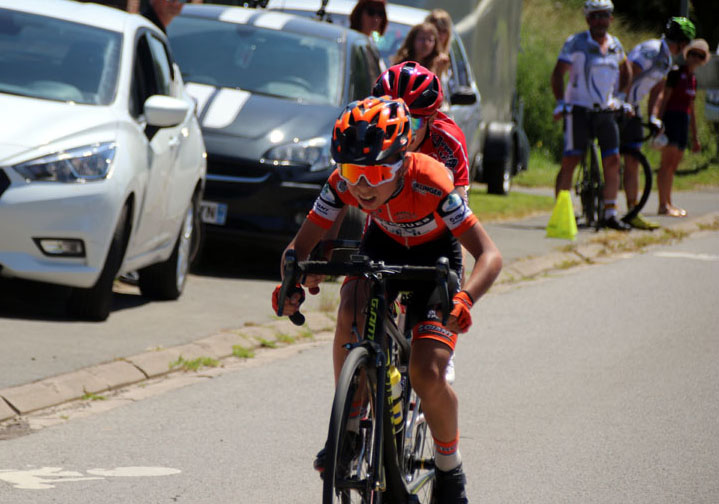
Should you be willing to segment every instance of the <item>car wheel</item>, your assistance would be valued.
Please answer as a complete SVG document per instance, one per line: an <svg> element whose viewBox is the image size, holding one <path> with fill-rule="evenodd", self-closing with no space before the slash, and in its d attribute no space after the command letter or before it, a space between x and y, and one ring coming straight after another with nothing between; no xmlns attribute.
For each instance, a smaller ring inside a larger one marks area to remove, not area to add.
<svg viewBox="0 0 719 504"><path fill-rule="evenodd" d="M128 230L126 225L129 210L127 204L123 209L112 239L108 253L101 273L94 286L90 288L73 288L68 301L67 310L69 314L83 320L96 321L103 321L107 319L111 310L113 294L112 290L115 277L122 263L128 234Z"/></svg>
<svg viewBox="0 0 719 504"><path fill-rule="evenodd" d="M164 300L175 300L181 295L185 285L192 257L196 231L196 221L195 217L198 212L198 198L194 196L187 210L171 256L165 261L145 268L139 271L139 287L142 295L153 299Z"/></svg>
<svg viewBox="0 0 719 504"><path fill-rule="evenodd" d="M487 163L485 167L488 186L488 193L492 194L505 195L509 193L511 188L512 171L514 162L513 148L509 151L509 155L505 156L502 160Z"/></svg>

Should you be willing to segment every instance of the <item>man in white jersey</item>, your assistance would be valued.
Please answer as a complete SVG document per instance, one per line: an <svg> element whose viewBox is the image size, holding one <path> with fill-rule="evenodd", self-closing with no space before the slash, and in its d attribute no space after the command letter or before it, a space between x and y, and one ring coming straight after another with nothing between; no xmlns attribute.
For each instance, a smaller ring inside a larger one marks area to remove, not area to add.
<svg viewBox="0 0 719 504"><path fill-rule="evenodd" d="M560 53L551 78L551 84L557 103L554 113L555 121L564 117L565 122L564 151L561 168L556 181L556 192L570 189L574 170L586 150L591 118L590 111L596 108L604 110L616 108L618 102L614 89L625 90L631 79L631 71L622 46L618 39L607 32L613 18L613 4L611 0L586 0L583 10L589 29L571 36L566 41ZM602 226L621 231L628 231L632 227L617 218L617 197L619 186L619 132L613 114L597 114L595 121L597 137L601 148L605 185L603 194L605 211L601 222ZM569 73L569 81L565 91L564 76Z"/></svg>
<svg viewBox="0 0 719 504"><path fill-rule="evenodd" d="M680 53L696 34L694 24L685 17L673 17L668 21L662 38L644 41L633 48L628 57L632 70L633 78L625 101L633 106L635 113L633 117L624 119L620 125L620 135L621 145L636 149L641 149L643 135L641 114L639 104L648 93L647 112L650 122L656 130L662 129L662 123L658 116L666 77L672 67L672 56ZM628 210L636 205L638 193L638 162L632 155L625 155L624 185ZM651 230L659 227L658 223L652 222L638 214L626 222L634 228Z"/></svg>

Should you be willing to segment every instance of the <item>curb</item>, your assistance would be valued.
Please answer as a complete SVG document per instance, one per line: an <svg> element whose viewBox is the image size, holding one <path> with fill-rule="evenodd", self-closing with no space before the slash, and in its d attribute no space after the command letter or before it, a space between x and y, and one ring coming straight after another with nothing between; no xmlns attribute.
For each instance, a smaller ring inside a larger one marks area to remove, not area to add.
<svg viewBox="0 0 719 504"><path fill-rule="evenodd" d="M320 312L307 312L305 326L295 326L286 318L263 325L248 325L239 329L226 330L184 345L153 350L22 385L0 390L0 423L16 417L93 395L182 371L181 367L171 365L181 358L188 360L208 357L218 360L234 357L233 351L238 346L247 351L289 344L296 339L311 337L313 333L334 333L335 320ZM627 233L604 231L583 242L571 242L561 250L538 257L521 259L505 265L495 285L505 286L553 272L566 270L578 265L593 264L610 260L611 256L628 251L640 251L650 245L672 242L699 231L719 229L719 210L655 231L634 231ZM652 236L666 239L652 242L644 239ZM611 240L612 247L605 244ZM633 243L635 248L628 249Z"/></svg>
<svg viewBox="0 0 719 504"><path fill-rule="evenodd" d="M306 324L300 327L294 325L286 318L260 326L246 326L240 329L223 331L188 344L148 351L143 353L33 382L0 390L0 422L33 412L148 380L184 371L181 367L171 365L181 357L187 361L208 357L218 360L233 357L234 348L239 346L244 350L253 351L263 347L271 347L289 344L295 339L312 337L313 333L320 334L334 331L335 321L320 312L306 313Z"/></svg>

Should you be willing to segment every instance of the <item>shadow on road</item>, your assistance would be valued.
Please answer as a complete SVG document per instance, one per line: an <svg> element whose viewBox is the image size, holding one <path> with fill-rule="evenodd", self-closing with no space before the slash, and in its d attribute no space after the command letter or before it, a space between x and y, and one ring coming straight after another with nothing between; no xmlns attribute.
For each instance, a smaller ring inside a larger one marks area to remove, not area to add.
<svg viewBox="0 0 719 504"><path fill-rule="evenodd" d="M215 277L269 280L279 280L280 259L283 248L247 243L240 244L215 240L206 240L197 263L193 266L192 273L196 275Z"/></svg>
<svg viewBox="0 0 719 504"><path fill-rule="evenodd" d="M0 278L0 318L33 320L55 322L76 322L80 321L66 314L66 305L71 292L69 287L17 279ZM248 245L241 246L216 242L208 242L197 265L193 267L192 273L196 275L224 278L238 278L272 280L279 280L279 265L281 250ZM148 303L157 302L141 296L137 287L117 282L113 298L112 313L135 308Z"/></svg>

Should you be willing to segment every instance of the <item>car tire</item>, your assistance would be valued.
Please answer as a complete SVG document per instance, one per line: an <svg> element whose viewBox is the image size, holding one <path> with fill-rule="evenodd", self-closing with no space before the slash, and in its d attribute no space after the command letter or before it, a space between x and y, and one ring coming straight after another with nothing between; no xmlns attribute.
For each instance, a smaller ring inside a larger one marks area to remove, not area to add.
<svg viewBox="0 0 719 504"><path fill-rule="evenodd" d="M511 188L513 157L510 156L503 160L496 162L488 163L485 168L487 171L487 175L488 193L500 195L505 195L509 193Z"/></svg>
<svg viewBox="0 0 719 504"><path fill-rule="evenodd" d="M113 284L122 262L128 235L127 219L129 211L129 207L125 205L115 230L103 268L94 286L90 288L73 288L68 300L67 309L69 314L82 320L101 322L107 319L111 310L113 295Z"/></svg>
<svg viewBox="0 0 719 504"><path fill-rule="evenodd" d="M193 248L197 242L195 236L197 232L196 221L196 216L199 210L198 197L194 195L185 214L172 254L166 261L139 270L139 286L141 294L146 297L157 300L175 300L179 298L183 291L188 276L193 253Z"/></svg>

